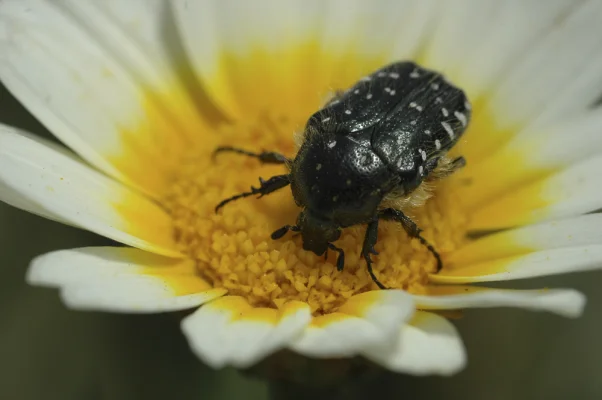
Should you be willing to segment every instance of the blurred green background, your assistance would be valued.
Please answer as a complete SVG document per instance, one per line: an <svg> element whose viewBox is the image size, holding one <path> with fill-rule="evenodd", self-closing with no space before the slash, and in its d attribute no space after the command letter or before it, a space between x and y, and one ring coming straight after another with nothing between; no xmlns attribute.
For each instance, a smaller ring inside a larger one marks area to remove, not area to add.
<svg viewBox="0 0 602 400"><path fill-rule="evenodd" d="M0 203L0 364L0 399L92 399L229 399L268 399L268 387L260 381L245 377L232 370L214 371L203 365L190 353L179 329L177 316L171 314L139 316L76 312L63 308L56 291L26 286L24 278L29 259L51 250L91 245L108 244L107 240L89 233L50 222ZM469 367L453 378L416 378L385 373L358 398L371 394L385 398L406 399L545 399L602 399L602 324L599 316L602 309L602 271L519 282L514 285L523 288L548 287L574 287L589 296L584 318L569 320L549 314L510 309L468 311L464 318L455 322L461 333L469 354ZM49 133L0 86L0 122L20 127L49 138Z"/></svg>

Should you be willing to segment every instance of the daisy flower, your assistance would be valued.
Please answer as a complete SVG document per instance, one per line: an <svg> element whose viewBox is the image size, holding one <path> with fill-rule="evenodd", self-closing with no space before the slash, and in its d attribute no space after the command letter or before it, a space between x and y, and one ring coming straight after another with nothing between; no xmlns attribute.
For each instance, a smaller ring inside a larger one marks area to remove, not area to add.
<svg viewBox="0 0 602 400"><path fill-rule="evenodd" d="M211 367L247 367L284 348L314 358L342 358L361 355L393 371L415 374L453 374L466 364L464 345L447 316L471 307L520 307L574 317L583 312L584 296L571 289L512 290L487 287L486 282L505 281L598 268L602 265L602 215L590 213L602 207L602 110L595 105L602 88L602 3L597 1L377 1L365 2L331 1L55 0L1 0L0 5L0 80L67 148L60 147L8 126L0 126L0 199L15 207L108 237L127 246L78 248L44 254L33 261L26 277L31 284L57 287L65 304L76 309L142 313L192 310L181 323L192 350ZM433 196L412 215L442 256L444 268L438 273L432 255L394 223L380 223L374 270L382 283L393 290L378 290L360 257L364 227L347 228L336 244L346 251L345 269L338 273L333 253L326 259L303 250L298 236L272 241L269 234L294 220L299 212L288 189L265 197L234 202L217 215L212 211L219 201L245 190L259 178L282 174L283 166L260 165L256 160L230 154L211 159L216 146L227 145L259 151L266 148L294 157L293 136L334 90L347 88L362 76L388 63L409 59L441 73L466 92L473 105L473 119L454 152L468 160L466 168L438 183Z"/></svg>

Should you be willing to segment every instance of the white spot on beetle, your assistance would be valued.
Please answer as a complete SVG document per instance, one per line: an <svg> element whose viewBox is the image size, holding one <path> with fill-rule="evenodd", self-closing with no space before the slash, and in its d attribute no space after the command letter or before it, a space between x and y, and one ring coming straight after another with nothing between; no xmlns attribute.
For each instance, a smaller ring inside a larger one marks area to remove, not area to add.
<svg viewBox="0 0 602 400"><path fill-rule="evenodd" d="M325 123L323 122L328 122L331 118L332 117L327 117L325 119L324 117L321 121L321 122Z"/></svg>
<svg viewBox="0 0 602 400"><path fill-rule="evenodd" d="M328 147L332 149L333 148L336 146L336 140L334 140L330 141L327 145Z"/></svg>
<svg viewBox="0 0 602 400"><path fill-rule="evenodd" d="M416 109L417 111L421 112L423 109L423 107L421 106L417 106Z"/></svg>
<svg viewBox="0 0 602 400"><path fill-rule="evenodd" d="M330 105L335 105L341 102L339 101L341 100L334 100L330 102Z"/></svg>
<svg viewBox="0 0 602 400"><path fill-rule="evenodd" d="M441 122L442 127L443 127L448 134L452 140L454 139L455 135L453 130L449 124L450 123L445 122Z"/></svg>
<svg viewBox="0 0 602 400"><path fill-rule="evenodd" d="M424 168L422 167L424 166L419 166L419 174L422 175L423 175Z"/></svg>
<svg viewBox="0 0 602 400"><path fill-rule="evenodd" d="M374 96L370 93L369 92L366 96L366 100L367 98L368 100L372 98Z"/></svg>
<svg viewBox="0 0 602 400"><path fill-rule="evenodd" d="M354 94L359 94L360 90L359 92L359 89L355 89L357 90L354 90Z"/></svg>
<svg viewBox="0 0 602 400"><path fill-rule="evenodd" d="M386 73L381 71L382 72L378 72L377 75L379 77L385 77L387 74Z"/></svg>
<svg viewBox="0 0 602 400"><path fill-rule="evenodd" d="M471 110L472 108L471 104L467 101L465 101L464 104L466 110Z"/></svg>
<svg viewBox="0 0 602 400"><path fill-rule="evenodd" d="M428 130L426 130L423 132L427 135L431 135L431 131L427 129Z"/></svg>
<svg viewBox="0 0 602 400"><path fill-rule="evenodd" d="M414 108L418 105L414 102L411 102L409 105L410 108Z"/></svg>
<svg viewBox="0 0 602 400"><path fill-rule="evenodd" d="M347 109L346 111L345 109L345 114L350 115L352 113L351 110Z"/></svg>
<svg viewBox="0 0 602 400"><path fill-rule="evenodd" d="M440 150L441 148L441 144L440 140L436 139L438 140L435 140L435 145L437 150Z"/></svg>
<svg viewBox="0 0 602 400"><path fill-rule="evenodd" d="M425 151L423 150L419 150L421 154L421 157L423 161L426 161L427 155Z"/></svg>
<svg viewBox="0 0 602 400"><path fill-rule="evenodd" d="M322 164L317 164L316 167L317 172L318 171L322 168Z"/></svg>
<svg viewBox="0 0 602 400"><path fill-rule="evenodd" d="M441 110L442 113L444 117L448 117L449 116L449 112L444 106Z"/></svg>
<svg viewBox="0 0 602 400"><path fill-rule="evenodd" d="M420 74L419 74L417 69L414 69L409 75L409 77L415 79L420 77Z"/></svg>
<svg viewBox="0 0 602 400"><path fill-rule="evenodd" d="M394 72L390 73L389 72L389 77L394 78L392 79L397 79L401 76L397 73Z"/></svg>
<svg viewBox="0 0 602 400"><path fill-rule="evenodd" d="M391 90L391 88L387 87L385 87L384 90L386 92L390 92Z"/></svg>
<svg viewBox="0 0 602 400"><path fill-rule="evenodd" d="M454 114L456 118L460 121L463 127L466 127L467 123L467 120L466 115L458 111L455 111Z"/></svg>
<svg viewBox="0 0 602 400"><path fill-rule="evenodd" d="M363 82L370 81L372 80L372 77L370 76L365 76L361 78L360 81L365 81Z"/></svg>
<svg viewBox="0 0 602 400"><path fill-rule="evenodd" d="M436 97L435 102L436 103L438 104L443 103L443 99L442 101L441 97Z"/></svg>
<svg viewBox="0 0 602 400"><path fill-rule="evenodd" d="M432 82L431 87L434 90L438 90L439 88L439 84L437 83L433 83Z"/></svg>
<svg viewBox="0 0 602 400"><path fill-rule="evenodd" d="M396 94L396 91L394 90L392 90L388 93L392 96Z"/></svg>
<svg viewBox="0 0 602 400"><path fill-rule="evenodd" d="M412 125L416 125L417 123L417 121L415 120L413 120L409 123Z"/></svg>

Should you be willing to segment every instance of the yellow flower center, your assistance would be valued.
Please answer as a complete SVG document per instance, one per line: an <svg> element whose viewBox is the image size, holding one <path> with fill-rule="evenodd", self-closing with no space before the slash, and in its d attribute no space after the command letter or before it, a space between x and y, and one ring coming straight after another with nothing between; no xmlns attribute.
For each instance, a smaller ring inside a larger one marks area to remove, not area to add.
<svg viewBox="0 0 602 400"><path fill-rule="evenodd" d="M244 296L252 306L277 307L290 300L300 300L308 303L314 315L333 312L353 295L377 288L368 273L365 261L360 257L366 226L356 226L344 229L340 239L334 243L345 251L345 268L340 273L336 268L336 252L329 252L327 259L302 249L302 237L291 233L279 240L271 240L271 233L286 224L294 224L300 209L295 205L290 188L285 188L259 199L252 197L231 202L216 214L213 209L221 200L259 186L258 179L286 173L286 166L261 165L257 159L225 152L212 159L213 148L206 145L189 152L162 202L173 217L176 239L181 251L196 260L199 274L215 286L226 288L230 294ZM382 221L380 225L376 250L380 253L372 257L375 274L386 287L406 290L411 293L424 293L430 274L436 272L436 263L432 254L416 239L410 239L398 223ZM410 215L423 231L422 235L433 244L442 257L445 266L445 257L465 241L467 221L466 214L450 185L440 181L432 197L422 206L410 211ZM295 154L293 133L303 129L306 120L264 115L249 123L242 122L224 126L217 134L221 145L234 146L257 152L264 150L278 151L292 158Z"/></svg>

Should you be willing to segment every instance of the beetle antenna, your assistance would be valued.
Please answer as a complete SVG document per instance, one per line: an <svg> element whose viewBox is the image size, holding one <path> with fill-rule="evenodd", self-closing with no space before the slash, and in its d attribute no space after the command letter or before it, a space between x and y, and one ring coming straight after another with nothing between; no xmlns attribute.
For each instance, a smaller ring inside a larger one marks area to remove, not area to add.
<svg viewBox="0 0 602 400"><path fill-rule="evenodd" d="M233 146L222 146L215 149L212 155L212 158L215 159L218 154L224 152L231 152L251 157L256 158L263 164L284 164L291 161L287 157L281 154L276 152L272 152L264 151L260 153L251 152L244 149L232 147Z"/></svg>

